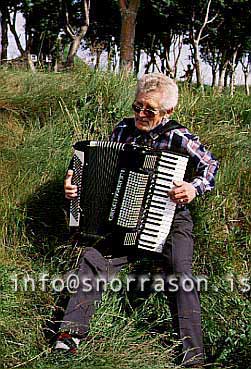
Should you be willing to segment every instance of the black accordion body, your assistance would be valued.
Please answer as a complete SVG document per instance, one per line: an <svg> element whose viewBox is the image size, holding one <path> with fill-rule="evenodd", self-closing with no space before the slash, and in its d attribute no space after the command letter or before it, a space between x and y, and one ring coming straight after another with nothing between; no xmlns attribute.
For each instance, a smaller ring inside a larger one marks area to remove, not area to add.
<svg viewBox="0 0 251 369"><path fill-rule="evenodd" d="M82 141L74 144L73 169L73 183L78 186L78 196L70 202L70 227L77 227L84 235L98 237L111 237L114 241L116 247L130 247L134 246L151 251L161 252L169 233L175 212L176 204L170 200L167 193L173 186L173 181L183 181L188 160L188 156L166 151L157 151L147 147L121 143L98 141Z"/></svg>

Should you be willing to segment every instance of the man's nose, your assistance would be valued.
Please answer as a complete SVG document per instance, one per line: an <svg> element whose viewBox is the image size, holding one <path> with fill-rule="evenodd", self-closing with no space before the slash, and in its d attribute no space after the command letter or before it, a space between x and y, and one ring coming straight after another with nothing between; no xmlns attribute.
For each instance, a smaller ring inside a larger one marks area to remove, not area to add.
<svg viewBox="0 0 251 369"><path fill-rule="evenodd" d="M144 117L146 116L145 111L146 110L141 110L140 109L139 116Z"/></svg>

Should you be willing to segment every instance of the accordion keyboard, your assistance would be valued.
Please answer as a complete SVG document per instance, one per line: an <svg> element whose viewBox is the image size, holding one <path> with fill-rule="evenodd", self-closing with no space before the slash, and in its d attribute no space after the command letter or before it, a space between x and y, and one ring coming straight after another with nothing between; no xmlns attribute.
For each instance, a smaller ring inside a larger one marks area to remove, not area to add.
<svg viewBox="0 0 251 369"><path fill-rule="evenodd" d="M186 167L188 159L187 157L178 155L171 153L162 152L159 159L155 174L152 179L152 194L148 195L148 199L144 216L144 220L138 242L138 247L141 248L161 252L168 234L169 234L176 206L174 202L169 199L168 192L173 186L173 181L182 181L184 177Z"/></svg>

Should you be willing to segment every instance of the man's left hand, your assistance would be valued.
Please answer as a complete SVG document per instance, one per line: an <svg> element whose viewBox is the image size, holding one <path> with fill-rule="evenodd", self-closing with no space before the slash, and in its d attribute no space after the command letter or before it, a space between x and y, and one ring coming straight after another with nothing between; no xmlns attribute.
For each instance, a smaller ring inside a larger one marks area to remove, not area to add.
<svg viewBox="0 0 251 369"><path fill-rule="evenodd" d="M175 187L168 192L169 197L170 195L171 200L175 202L177 204L186 204L191 202L196 196L196 190L194 186L190 183L183 181L184 182L174 181L173 183Z"/></svg>

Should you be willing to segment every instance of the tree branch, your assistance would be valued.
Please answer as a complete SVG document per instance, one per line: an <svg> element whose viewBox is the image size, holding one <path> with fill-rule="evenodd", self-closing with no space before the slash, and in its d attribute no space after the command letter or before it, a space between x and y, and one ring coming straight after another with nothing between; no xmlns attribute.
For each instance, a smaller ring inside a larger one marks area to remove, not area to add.
<svg viewBox="0 0 251 369"><path fill-rule="evenodd" d="M208 22L209 12L211 4L211 0L209 0L207 6L206 14L204 20L204 21L199 31L197 39L198 41L199 42L201 38L202 33Z"/></svg>
<svg viewBox="0 0 251 369"><path fill-rule="evenodd" d="M67 24L66 27L66 29L71 38L74 39L76 35L75 34L70 24Z"/></svg>
<svg viewBox="0 0 251 369"><path fill-rule="evenodd" d="M122 10L126 10L127 9L126 0L119 0L120 9Z"/></svg>

